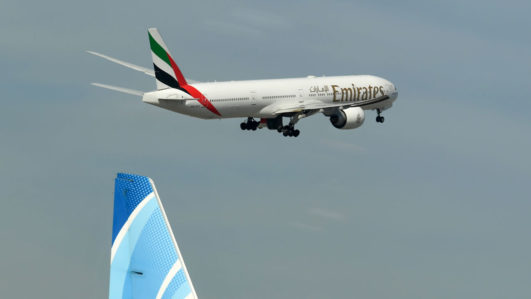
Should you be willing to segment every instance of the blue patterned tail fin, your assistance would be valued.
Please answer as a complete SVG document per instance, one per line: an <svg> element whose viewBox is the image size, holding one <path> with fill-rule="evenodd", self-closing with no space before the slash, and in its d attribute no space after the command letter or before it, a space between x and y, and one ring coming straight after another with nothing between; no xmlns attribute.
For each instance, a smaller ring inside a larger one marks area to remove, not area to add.
<svg viewBox="0 0 531 299"><path fill-rule="evenodd" d="M150 178L142 176L118 173L115 183L114 207L110 275L109 298L158 298L198 299L184 263L154 184Z"/></svg>

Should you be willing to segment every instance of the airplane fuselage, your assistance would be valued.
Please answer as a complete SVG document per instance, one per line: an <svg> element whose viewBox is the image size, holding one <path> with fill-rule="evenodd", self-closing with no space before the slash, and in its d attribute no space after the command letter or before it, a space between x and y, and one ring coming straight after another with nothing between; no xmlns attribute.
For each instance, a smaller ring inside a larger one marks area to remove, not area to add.
<svg viewBox="0 0 531 299"><path fill-rule="evenodd" d="M143 98L144 102L179 113L203 119L236 118L246 117L269 118L278 116L275 112L285 106L298 106L302 112L309 104L320 103L334 105L353 103L359 104L364 110L380 109L382 111L391 107L397 96L397 91L394 85L389 81L379 77L367 75L316 77L312 76L301 78L215 82L190 84L202 94L220 114L215 113L209 106L193 98L190 94L176 88L169 88L146 93ZM383 98L378 102L364 105L362 104L378 98Z"/></svg>
<svg viewBox="0 0 531 299"><path fill-rule="evenodd" d="M155 77L156 91L146 92L98 83L93 84L100 87L134 95L142 96L144 102L175 112L202 119L247 118L239 125L242 130L255 130L263 128L277 131L287 137L297 137L301 133L295 126L299 120L320 113L329 118L330 123L337 129L348 130L359 128L365 121L365 110L377 110L376 122L383 123L385 118L380 113L391 107L398 95L395 85L386 79L370 75L363 75L320 77L310 76L299 78L196 83L186 79L174 60L156 28L148 28L148 34L153 65L152 70L94 52L90 53L127 67ZM285 126L283 118L290 118Z"/></svg>

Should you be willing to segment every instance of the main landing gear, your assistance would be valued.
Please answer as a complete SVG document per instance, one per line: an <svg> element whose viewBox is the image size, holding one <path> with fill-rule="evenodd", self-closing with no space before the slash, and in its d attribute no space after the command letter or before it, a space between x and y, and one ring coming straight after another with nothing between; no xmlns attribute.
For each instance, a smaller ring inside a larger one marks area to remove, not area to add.
<svg viewBox="0 0 531 299"><path fill-rule="evenodd" d="M240 124L240 128L243 130L251 130L255 131L258 127L260 123L259 122L254 120L252 117L248 117L247 122L243 122Z"/></svg>
<svg viewBox="0 0 531 299"><path fill-rule="evenodd" d="M295 129L295 124L302 118L306 117L306 114L299 113L291 116L289 124L285 126L282 126L282 118L278 119L270 119L268 120L263 118L260 122L253 119L253 117L248 117L246 121L245 121L240 124L240 128L243 130L253 130L260 129L266 127L272 130L276 129L280 133L286 137L296 137L300 135L300 131L297 129Z"/></svg>
<svg viewBox="0 0 531 299"><path fill-rule="evenodd" d="M308 116L308 114L300 113L296 113L298 114L293 115L290 117L290 121L288 125L278 128L278 132L283 134L283 136L288 137L297 137L300 135L300 131L294 127L297 122L301 119Z"/></svg>
<svg viewBox="0 0 531 299"><path fill-rule="evenodd" d="M381 114L381 110L379 109L377 109L377 112L378 116L376 118L376 122L380 123L384 123L385 118L384 117L379 114Z"/></svg>
<svg viewBox="0 0 531 299"><path fill-rule="evenodd" d="M296 130L293 125L288 125L282 127L277 130L280 134L280 132L286 137L295 137L299 136L300 132L297 128Z"/></svg>

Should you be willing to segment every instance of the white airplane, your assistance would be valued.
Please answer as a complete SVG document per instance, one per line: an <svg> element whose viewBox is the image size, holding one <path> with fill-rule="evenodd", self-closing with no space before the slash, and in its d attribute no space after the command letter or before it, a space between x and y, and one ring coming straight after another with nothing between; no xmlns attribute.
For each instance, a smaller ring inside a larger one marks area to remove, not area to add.
<svg viewBox="0 0 531 299"><path fill-rule="evenodd" d="M146 92L98 83L91 83L97 86L142 97L143 102L179 113L203 119L214 119L247 117L246 121L242 122L240 126L242 130L253 130L266 127L272 130L276 130L284 135L297 137L301 132L294 125L301 119L320 112L329 118L332 125L339 129L354 129L360 127L365 119L365 110L377 110L376 122L385 122L381 112L391 107L398 95L395 85L383 78L367 75L320 77L310 76L302 78L213 82L204 83L185 79L156 28L149 28L148 32L154 67L154 71L95 52L88 52L132 69L143 72L156 78L157 90ZM287 125L282 124L284 116L290 119ZM254 119L259 117L260 121Z"/></svg>

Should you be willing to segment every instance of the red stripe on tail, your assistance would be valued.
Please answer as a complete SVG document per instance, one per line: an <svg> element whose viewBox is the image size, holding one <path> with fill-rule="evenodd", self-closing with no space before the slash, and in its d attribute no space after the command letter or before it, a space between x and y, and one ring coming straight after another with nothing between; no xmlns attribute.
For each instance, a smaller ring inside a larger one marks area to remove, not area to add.
<svg viewBox="0 0 531 299"><path fill-rule="evenodd" d="M188 84L182 73L173 59L169 54L167 54L171 64L171 66L176 76L179 85L185 90L193 97L199 99L198 101L211 112L219 116L222 116L218 111L208 99L200 92L192 86L188 85Z"/></svg>
<svg viewBox="0 0 531 299"><path fill-rule="evenodd" d="M181 87L186 90L192 97L199 99L198 101L211 112L219 116L221 116L221 115L218 111L213 105L202 93L192 86L190 85L186 85Z"/></svg>
<svg viewBox="0 0 531 299"><path fill-rule="evenodd" d="M182 73L173 59L169 54L167 54L169 59L171 63L171 66L176 76L178 83L182 86L188 85L188 84Z"/></svg>

